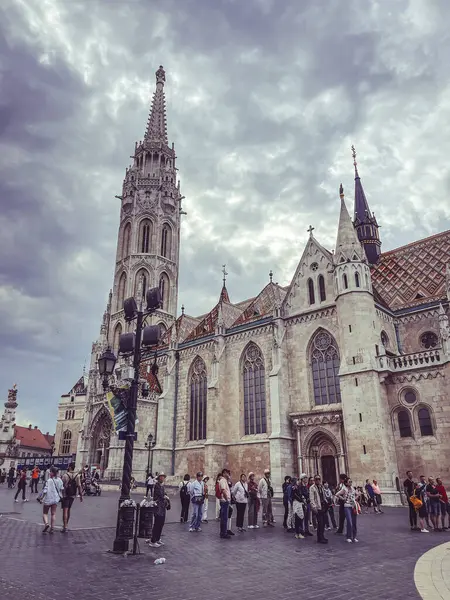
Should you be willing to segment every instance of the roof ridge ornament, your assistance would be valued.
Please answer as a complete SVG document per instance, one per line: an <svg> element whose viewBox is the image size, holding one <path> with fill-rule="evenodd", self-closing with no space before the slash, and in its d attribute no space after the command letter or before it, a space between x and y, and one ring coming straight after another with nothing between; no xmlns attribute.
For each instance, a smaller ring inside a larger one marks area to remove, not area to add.
<svg viewBox="0 0 450 600"><path fill-rule="evenodd" d="M355 178L359 178L359 174L358 172L356 158L357 154L354 145L351 146L353 161L353 163L355 171Z"/></svg>

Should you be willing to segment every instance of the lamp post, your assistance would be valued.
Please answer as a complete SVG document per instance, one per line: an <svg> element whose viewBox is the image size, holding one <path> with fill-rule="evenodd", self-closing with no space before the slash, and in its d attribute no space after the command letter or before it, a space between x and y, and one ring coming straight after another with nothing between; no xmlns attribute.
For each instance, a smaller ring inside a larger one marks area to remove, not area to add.
<svg viewBox="0 0 450 600"><path fill-rule="evenodd" d="M142 304L138 307L134 297L126 299L123 306L126 320L130 322L136 319L136 327L135 332L122 334L119 339L119 354L133 356L133 377L126 404L127 416L123 469L116 530L116 535L113 546L113 552L124 553L129 550L129 541L133 538L134 522L134 508L126 505L125 501L130 499L130 488L132 472L137 402L140 374L141 346L147 347L156 346L159 341L159 326L143 326L144 317L155 312L161 306L162 300L159 288L148 289L146 296L147 306L145 312L142 308ZM108 386L107 376L113 374L116 358L109 347L98 360L99 373L104 377L103 386L105 390Z"/></svg>
<svg viewBox="0 0 450 600"><path fill-rule="evenodd" d="M146 441L145 446L148 450L147 472L147 479L152 471L153 457L153 449L156 444L156 440L153 439L153 435L150 433L147 438L147 443Z"/></svg>

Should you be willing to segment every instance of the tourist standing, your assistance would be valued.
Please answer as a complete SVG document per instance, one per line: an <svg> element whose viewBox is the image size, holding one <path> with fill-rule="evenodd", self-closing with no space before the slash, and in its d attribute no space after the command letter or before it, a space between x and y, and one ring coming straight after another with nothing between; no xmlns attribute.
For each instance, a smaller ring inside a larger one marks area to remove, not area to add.
<svg viewBox="0 0 450 600"><path fill-rule="evenodd" d="M26 490L27 472L26 468L23 468L20 472L18 476L17 490L14 498L15 502L18 502L18 497L22 492L22 498L23 502L27 502L26 495Z"/></svg>
<svg viewBox="0 0 450 600"><path fill-rule="evenodd" d="M179 492L181 503L181 508L180 523L186 523L188 519L190 502L191 498L190 496L189 489L190 475L186 473L183 479L179 485Z"/></svg>
<svg viewBox="0 0 450 600"><path fill-rule="evenodd" d="M314 483L309 487L311 511L316 515L317 531L317 542L323 544L328 543L328 539L326 539L324 534L325 528L325 515L328 511L328 503L325 495L323 486L321 483L321 477L317 474L314 478Z"/></svg>
<svg viewBox="0 0 450 600"><path fill-rule="evenodd" d="M353 488L351 479L347 479L342 488L337 492L336 497L343 500L345 517L347 524L347 542L352 543L357 543L358 539L356 538L357 532L357 516L358 512L357 495L356 490Z"/></svg>
<svg viewBox="0 0 450 600"><path fill-rule="evenodd" d="M305 473L301 474L301 479L300 483L301 493L304 499L303 504L304 517L303 524L303 532L304 536L313 536L309 529L309 525L311 509L310 500L310 496L308 484L308 477Z"/></svg>
<svg viewBox="0 0 450 600"><path fill-rule="evenodd" d="M147 479L146 484L146 496L148 497L150 493L150 497L152 497L155 483L155 480L151 472L150 472Z"/></svg>
<svg viewBox="0 0 450 600"><path fill-rule="evenodd" d="M14 485L14 481L15 471L14 467L10 467L9 471L8 472L8 489L13 489Z"/></svg>
<svg viewBox="0 0 450 600"><path fill-rule="evenodd" d="M220 521L220 500L221 496L219 482L222 475L221 473L218 473L215 480L215 496L216 500L215 511L215 517L216 521Z"/></svg>
<svg viewBox="0 0 450 600"><path fill-rule="evenodd" d="M376 512L381 513L383 513L382 508L381 510L382 502L382 496L381 491L378 485L377 480L373 479L372 484L372 488L374 492L375 496L376 505L377 507Z"/></svg>
<svg viewBox="0 0 450 600"><path fill-rule="evenodd" d="M426 477L423 475L420 476L420 481L421 491L423 503L425 507L426 513L425 519L428 529L431 529L430 518L429 520L430 514L430 500L426 492L426 488L428 484Z"/></svg>
<svg viewBox="0 0 450 600"><path fill-rule="evenodd" d="M282 483L283 501L284 510L283 525L284 529L288 529L288 519L290 506L289 497L289 489L291 485L291 476L285 476L283 485Z"/></svg>
<svg viewBox="0 0 450 600"><path fill-rule="evenodd" d="M232 492L235 499L236 505L237 516L236 517L236 526L239 532L245 532L244 524L244 520L245 512L248 502L249 495L248 490L247 478L245 474L241 474L240 479L234 486Z"/></svg>
<svg viewBox="0 0 450 600"><path fill-rule="evenodd" d="M439 531L440 500L439 492L436 488L436 485L433 477L428 477L428 483L426 487L426 495L429 500L429 512L433 526L435 531Z"/></svg>
<svg viewBox="0 0 450 600"><path fill-rule="evenodd" d="M368 499L367 506L368 510L372 505L374 509L374 513L376 514L378 513L377 504L377 500L375 491L369 479L366 479L365 488L365 490L367 494Z"/></svg>
<svg viewBox="0 0 450 600"><path fill-rule="evenodd" d="M209 477L207 476L203 478L204 490L204 496L203 515L202 520L204 523L208 523L208 514L209 494L209 490L208 485Z"/></svg>
<svg viewBox="0 0 450 600"><path fill-rule="evenodd" d="M439 494L440 498L440 509L442 529L444 532L448 529L445 524L446 520L446 516L448 516L449 526L450 528L450 508L447 494L446 489L443 484L442 480L439 476L436 480L436 488Z"/></svg>
<svg viewBox="0 0 450 600"><path fill-rule="evenodd" d="M189 532L201 532L201 524L203 512L204 496L203 472L197 472L195 480L189 484L189 490L192 506L192 514Z"/></svg>
<svg viewBox="0 0 450 600"><path fill-rule="evenodd" d="M221 477L219 481L220 497L220 539L232 539L227 530L228 516L228 512L230 504L231 498L231 494L229 484L229 472L227 469L223 469Z"/></svg>
<svg viewBox="0 0 450 600"><path fill-rule="evenodd" d="M332 491L329 486L328 482L324 482L323 484L325 497L327 501L328 505L328 510L325 516L325 530L331 530L330 519L333 527L336 531L337 527L334 512L334 508L333 504L334 500Z"/></svg>
<svg viewBox="0 0 450 600"><path fill-rule="evenodd" d="M248 495L249 493L248 502L248 529L257 529L260 527L257 523L259 508L260 501L258 497L258 485L255 479L255 474L251 471L248 476Z"/></svg>
<svg viewBox="0 0 450 600"><path fill-rule="evenodd" d="M146 541L150 547L158 548L163 545L161 538L162 531L165 523L166 513L169 498L165 495L165 488L164 483L166 475L162 472L157 475L153 495L153 500L156 505L154 516L154 522L152 530L152 538Z"/></svg>
<svg viewBox="0 0 450 600"><path fill-rule="evenodd" d="M31 473L31 493L38 493L38 486L40 471L38 466L34 466L34 467Z"/></svg>
<svg viewBox="0 0 450 600"><path fill-rule="evenodd" d="M417 522L417 512L412 502L411 503L411 498L414 494L416 488L416 484L413 479L412 471L406 471L406 478L403 483L403 487L407 499L409 510L409 515L410 527L412 531L418 531Z"/></svg>
<svg viewBox="0 0 450 600"><path fill-rule="evenodd" d="M306 500L302 493L301 486L296 478L292 478L291 487L290 500L292 504L292 513L294 521L295 539L304 539L304 528L305 516L304 507Z"/></svg>
<svg viewBox="0 0 450 600"><path fill-rule="evenodd" d="M258 487L258 491L262 502L263 520L263 526L274 526L274 520L272 508L272 504L273 490L270 478L270 470L266 469L264 472L264 477L260 481Z"/></svg>
<svg viewBox="0 0 450 600"><path fill-rule="evenodd" d="M339 504L339 523L338 530L335 532L342 535L344 526L346 519L344 508L344 501L342 496L339 496L338 500ZM345 486L345 481L347 480L347 476L344 472L339 475L339 482L336 494L335 495L337 499L337 493L341 491Z"/></svg>
<svg viewBox="0 0 450 600"><path fill-rule="evenodd" d="M58 468L53 465L50 469L50 475L41 493L41 498L40 500L43 504L43 519L44 525L43 534L48 532L53 535L56 516L56 510L63 494L63 483L58 474ZM48 514L50 510L50 526L48 520Z"/></svg>
<svg viewBox="0 0 450 600"><path fill-rule="evenodd" d="M80 498L81 503L83 500L80 475L75 472L75 462L71 462L68 467L68 471L62 476L63 488L62 508L63 510L63 527L60 533L67 533L68 525L70 518L72 505L76 496Z"/></svg>
<svg viewBox="0 0 450 600"><path fill-rule="evenodd" d="M414 506L419 518L420 530L423 533L428 533L429 531L425 526L425 522L428 514L425 502L425 489L422 483L418 482L412 495L413 501L415 497L419 501L415 503L412 502Z"/></svg>

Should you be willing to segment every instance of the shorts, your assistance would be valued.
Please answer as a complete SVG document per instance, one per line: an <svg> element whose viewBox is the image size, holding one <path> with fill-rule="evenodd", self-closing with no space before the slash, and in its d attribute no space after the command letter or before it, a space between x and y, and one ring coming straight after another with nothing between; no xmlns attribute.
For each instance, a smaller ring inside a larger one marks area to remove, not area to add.
<svg viewBox="0 0 450 600"><path fill-rule="evenodd" d="M61 505L63 509L69 509L71 508L75 498L73 497L64 497L63 499L62 497Z"/></svg>
<svg viewBox="0 0 450 600"><path fill-rule="evenodd" d="M439 516L441 512L440 501L438 500L431 500L429 504L429 514L432 515Z"/></svg>
<svg viewBox="0 0 450 600"><path fill-rule="evenodd" d="M428 513L427 510L425 503L424 502L420 508L419 507L418 513L420 518L423 519L427 518Z"/></svg>

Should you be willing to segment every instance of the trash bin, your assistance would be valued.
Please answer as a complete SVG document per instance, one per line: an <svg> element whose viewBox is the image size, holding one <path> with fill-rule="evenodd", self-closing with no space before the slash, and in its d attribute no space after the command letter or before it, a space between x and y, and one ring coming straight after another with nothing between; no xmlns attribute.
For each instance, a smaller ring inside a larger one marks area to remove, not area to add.
<svg viewBox="0 0 450 600"><path fill-rule="evenodd" d="M140 506L139 510L138 535L139 538L151 538L152 533L153 521L155 507L151 506Z"/></svg>
<svg viewBox="0 0 450 600"><path fill-rule="evenodd" d="M135 516L136 506L124 506L120 508L119 517L119 525L120 537L127 539L133 539L134 535L134 530Z"/></svg>

